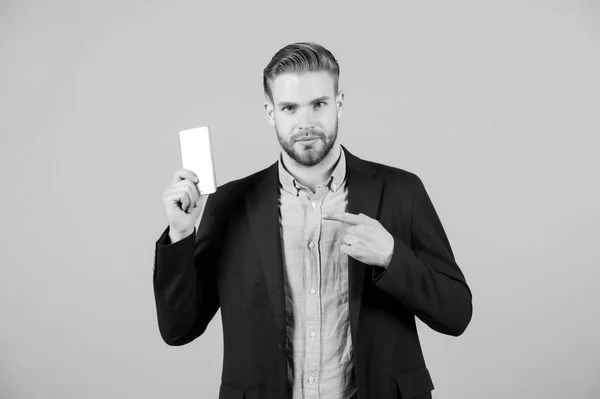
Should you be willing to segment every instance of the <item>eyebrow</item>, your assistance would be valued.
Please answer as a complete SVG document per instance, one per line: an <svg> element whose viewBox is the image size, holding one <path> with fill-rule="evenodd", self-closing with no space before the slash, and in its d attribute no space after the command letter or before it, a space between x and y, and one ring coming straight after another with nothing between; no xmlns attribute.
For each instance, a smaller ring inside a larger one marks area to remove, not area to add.
<svg viewBox="0 0 600 399"><path fill-rule="evenodd" d="M328 96L321 96L309 102L308 104L313 105L320 102L329 100L331 98ZM299 105L296 103L292 102L282 101L277 104L278 107L293 106Z"/></svg>

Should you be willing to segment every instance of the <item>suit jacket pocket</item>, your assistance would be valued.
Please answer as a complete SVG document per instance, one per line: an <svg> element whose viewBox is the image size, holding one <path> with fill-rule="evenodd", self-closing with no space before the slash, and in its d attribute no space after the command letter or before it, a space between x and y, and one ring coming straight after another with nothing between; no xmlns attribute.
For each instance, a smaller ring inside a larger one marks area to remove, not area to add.
<svg viewBox="0 0 600 399"><path fill-rule="evenodd" d="M245 395L245 390L241 387L222 382L220 388L218 399L244 399Z"/></svg>
<svg viewBox="0 0 600 399"><path fill-rule="evenodd" d="M395 374L397 385L403 399L414 398L431 392L434 388L428 369L424 366L414 369L405 371L401 373Z"/></svg>

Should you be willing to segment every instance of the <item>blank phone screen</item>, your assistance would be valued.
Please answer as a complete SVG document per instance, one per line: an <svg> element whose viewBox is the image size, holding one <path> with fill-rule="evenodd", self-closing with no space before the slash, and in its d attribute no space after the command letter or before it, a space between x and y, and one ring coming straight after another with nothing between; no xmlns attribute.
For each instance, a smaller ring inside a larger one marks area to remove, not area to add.
<svg viewBox="0 0 600 399"><path fill-rule="evenodd" d="M211 145L210 130L207 126L185 130L179 132L182 166L184 169L188 169L192 171L198 176L199 182L197 186L201 195L212 193L216 191L216 179Z"/></svg>

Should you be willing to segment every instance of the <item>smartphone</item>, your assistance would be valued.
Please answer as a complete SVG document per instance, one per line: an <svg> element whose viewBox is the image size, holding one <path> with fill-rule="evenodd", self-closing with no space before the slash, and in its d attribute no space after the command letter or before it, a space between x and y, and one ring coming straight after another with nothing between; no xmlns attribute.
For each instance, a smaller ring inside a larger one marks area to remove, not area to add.
<svg viewBox="0 0 600 399"><path fill-rule="evenodd" d="M210 131L208 126L201 127L179 131L179 136L182 165L183 168L193 171L197 176L200 182L196 184L200 195L204 195L214 193L217 188L216 178L213 155Z"/></svg>

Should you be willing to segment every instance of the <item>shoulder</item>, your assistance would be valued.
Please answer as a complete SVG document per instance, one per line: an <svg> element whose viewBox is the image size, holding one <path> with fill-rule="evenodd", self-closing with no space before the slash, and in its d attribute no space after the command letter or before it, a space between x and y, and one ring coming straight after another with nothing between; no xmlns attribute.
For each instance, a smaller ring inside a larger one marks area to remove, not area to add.
<svg viewBox="0 0 600 399"><path fill-rule="evenodd" d="M398 183L410 184L414 185L420 181L420 177L415 173L411 171L397 167L392 166L372 161L364 161L374 169L379 177L385 180L391 180Z"/></svg>
<svg viewBox="0 0 600 399"><path fill-rule="evenodd" d="M233 180L218 186L216 192L211 195L215 198L215 203L220 206L226 204L236 203L244 197L244 194L261 184L267 179L271 173L275 172L276 163L265 168L255 172L247 176Z"/></svg>
<svg viewBox="0 0 600 399"><path fill-rule="evenodd" d="M414 186L420 184L420 178L414 172L398 167L385 164L361 157L349 151L343 144L342 147L346 155L346 162L349 167L358 170L371 174L376 178L383 180L386 183L390 183L403 186Z"/></svg>
<svg viewBox="0 0 600 399"><path fill-rule="evenodd" d="M420 177L414 172L402 168L381 163L366 159L357 158L362 162L363 162L367 169L371 169L374 173L372 177L380 179L387 185L402 191L418 189L424 186Z"/></svg>
<svg viewBox="0 0 600 399"><path fill-rule="evenodd" d="M414 172L404 169L371 161L366 161L376 172L374 176L382 180L386 188L388 195L391 195L396 198L404 198L410 201L414 201L415 197L420 197L425 191L424 185L420 177Z"/></svg>

